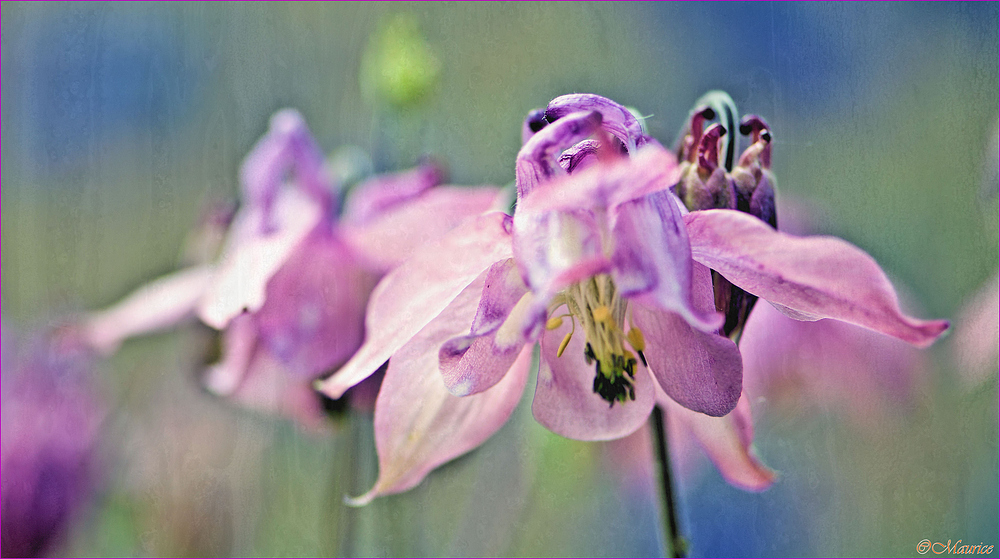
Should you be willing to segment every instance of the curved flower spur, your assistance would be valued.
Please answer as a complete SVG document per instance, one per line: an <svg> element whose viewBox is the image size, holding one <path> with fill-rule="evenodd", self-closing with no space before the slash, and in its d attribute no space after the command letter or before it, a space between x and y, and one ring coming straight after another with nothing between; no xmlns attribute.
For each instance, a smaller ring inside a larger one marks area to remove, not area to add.
<svg viewBox="0 0 1000 559"><path fill-rule="evenodd" d="M210 326L223 331L222 361L210 367L204 380L209 390L250 406L291 415L307 425L314 425L323 417L311 381L346 360L362 344L364 311L370 291L380 276L402 260L414 246L443 234L464 218L491 208L499 189L438 186L442 173L430 164L397 174L377 176L353 188L345 200L343 213L338 211L338 185L327 171L323 156L298 112L286 109L273 116L268 133L257 143L241 167L243 205L230 226L219 261L189 268L150 283L110 308L89 316L84 328L90 344L105 352L113 351L126 338L165 328L194 315Z"/></svg>

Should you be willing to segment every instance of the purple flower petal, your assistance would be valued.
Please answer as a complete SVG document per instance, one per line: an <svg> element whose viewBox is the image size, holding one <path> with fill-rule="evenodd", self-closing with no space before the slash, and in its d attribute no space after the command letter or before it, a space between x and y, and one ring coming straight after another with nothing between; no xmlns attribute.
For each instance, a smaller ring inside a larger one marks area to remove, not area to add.
<svg viewBox="0 0 1000 559"><path fill-rule="evenodd" d="M259 140L242 165L240 175L246 201L250 206L260 210L263 218L261 222L262 232L268 232L272 229L271 210L288 172L293 171L295 182L323 211L325 215L331 216L335 210L334 185L326 171L322 152L313 139L301 115L295 110L285 109L272 116L268 133Z"/></svg>
<svg viewBox="0 0 1000 559"><path fill-rule="evenodd" d="M546 304L548 299L566 286L601 272L610 270L611 262L605 255L601 242L600 225L592 212L581 210L570 212L536 212L518 210L514 217L514 252L518 266L528 285L542 304Z"/></svg>
<svg viewBox="0 0 1000 559"><path fill-rule="evenodd" d="M562 211L583 209L610 208L661 190L666 190L678 181L680 171L675 156L661 147L652 145L644 148L629 158L622 158L615 162L589 166L567 177L557 179L544 188L538 189L521 198L517 212L536 213L557 210Z"/></svg>
<svg viewBox="0 0 1000 559"><path fill-rule="evenodd" d="M558 97L550 102L545 111L547 120L554 123L569 114L581 111L598 111L602 117L601 126L621 141L625 146L629 153L633 153L640 147L646 143L647 139L642 130L642 126L630 111L623 106L607 98L593 94L571 94Z"/></svg>
<svg viewBox="0 0 1000 559"><path fill-rule="evenodd" d="M559 159L560 166L569 173L578 172L598 162L598 155L601 148L599 142L591 139L581 141L563 152Z"/></svg>
<svg viewBox="0 0 1000 559"><path fill-rule="evenodd" d="M362 343L364 332L364 315L368 297L378 278L375 274L361 267L349 248L330 232L318 228L300 243L279 271L272 277L267 286L265 303L255 315L262 342L275 357L280 360L290 373L301 378L312 379L347 360Z"/></svg>
<svg viewBox="0 0 1000 559"><path fill-rule="evenodd" d="M525 348L498 384L485 392L465 397L454 396L446 388L438 369L438 349L444 341L468 328L476 311L482 283L482 277L455 299L450 306L393 355L376 403L374 424L380 471L374 487L364 495L348 501L354 505L363 505L380 495L402 492L418 484L431 470L479 446L505 423L521 398L527 378L532 356L532 347Z"/></svg>
<svg viewBox="0 0 1000 559"><path fill-rule="evenodd" d="M426 191L402 204L386 208L363 222L342 222L338 232L349 246L354 249L367 266L380 271L388 271L410 256L415 248L438 238L467 218L492 209L499 197L499 189L492 187L465 187L441 186Z"/></svg>
<svg viewBox="0 0 1000 559"><path fill-rule="evenodd" d="M706 332L713 332L722 325L723 316L712 309L704 313L693 307L691 294L692 268L691 253L681 214L669 191L659 191L617 206L611 212L611 216L614 244L612 277L621 294L639 304L677 313L691 325Z"/></svg>
<svg viewBox="0 0 1000 559"><path fill-rule="evenodd" d="M567 173L559 164L559 158L562 152L595 133L600 128L601 116L599 112L577 112L543 128L528 140L518 153L515 172L518 197L522 197L533 190L538 186Z"/></svg>
<svg viewBox="0 0 1000 559"><path fill-rule="evenodd" d="M370 375L437 316L471 283L494 263L511 257L510 230L510 217L500 212L492 212L467 220L436 241L416 249L412 257L387 275L374 290L370 299L366 317L366 341L350 361L335 374L318 385L319 389L332 398L338 398L349 388Z"/></svg>
<svg viewBox="0 0 1000 559"><path fill-rule="evenodd" d="M412 169L398 173L378 175L352 188L345 201L342 221L349 223L362 223L379 215L399 204L415 198L427 190L441 183L445 173L439 166L432 163L426 163Z"/></svg>
<svg viewBox="0 0 1000 559"><path fill-rule="evenodd" d="M665 392L678 403L692 410L716 417L729 413L736 405L742 390L742 363L739 351L732 341L722 336L703 332L693 328L679 315L638 304L631 304L630 308L633 324L643 332L646 344L644 353L651 372ZM697 308L704 310L715 308L709 269L695 263L692 270L693 282L693 299Z"/></svg>
<svg viewBox="0 0 1000 559"><path fill-rule="evenodd" d="M131 337L159 331L173 326L186 318L193 317L195 307L205 292L213 276L214 269L208 265L190 268L162 277L140 288L113 306L88 316L83 328L83 335L88 343L99 352L109 354L116 350L122 341Z"/></svg>
<svg viewBox="0 0 1000 559"><path fill-rule="evenodd" d="M515 306L528 292L512 258L494 264L487 273L481 299L469 334L451 338L442 345L439 354L440 366L448 391L457 396L465 396L479 393L495 385L506 373L526 343L520 324L511 323L503 327Z"/></svg>
<svg viewBox="0 0 1000 559"><path fill-rule="evenodd" d="M724 210L710 210L691 213L685 217L694 259L720 273L735 285L770 302L787 315L798 320L837 319L884 333L921 347L929 346L948 326L948 322L941 320L924 321L908 317L900 311L896 295L888 279L875 261L860 249L842 240L829 237L797 237L778 232L754 217L740 212Z"/></svg>
<svg viewBox="0 0 1000 559"><path fill-rule="evenodd" d="M581 327L577 329L561 357L556 356L558 348L564 337L571 329L570 321L566 320L559 328L544 331L541 341L541 353L538 377L532 408L535 419L549 430L566 437L581 440L609 440L627 436L643 425L654 404L654 385L645 368L637 364L633 383L636 399L609 407L609 403L593 391L594 366L586 363L584 357L585 337Z"/></svg>
<svg viewBox="0 0 1000 559"><path fill-rule="evenodd" d="M2 525L2 557L36 557L62 554L59 546L94 496L95 489L110 471L98 453L103 421L108 413L87 354L74 337L38 340L25 349L11 347L10 331L5 328L3 334L2 399L0 429L0 482Z"/></svg>

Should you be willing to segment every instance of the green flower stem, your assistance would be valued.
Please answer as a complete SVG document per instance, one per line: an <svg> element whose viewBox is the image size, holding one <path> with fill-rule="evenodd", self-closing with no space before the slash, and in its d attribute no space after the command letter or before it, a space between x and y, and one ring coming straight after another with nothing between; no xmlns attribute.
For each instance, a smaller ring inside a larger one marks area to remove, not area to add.
<svg viewBox="0 0 1000 559"><path fill-rule="evenodd" d="M669 557L679 558L685 557L687 549L687 542L680 533L673 490L671 470L665 425L664 413L659 406L655 406L651 416L654 429L654 440L659 466L661 495L662 499L663 515L664 544L669 550Z"/></svg>

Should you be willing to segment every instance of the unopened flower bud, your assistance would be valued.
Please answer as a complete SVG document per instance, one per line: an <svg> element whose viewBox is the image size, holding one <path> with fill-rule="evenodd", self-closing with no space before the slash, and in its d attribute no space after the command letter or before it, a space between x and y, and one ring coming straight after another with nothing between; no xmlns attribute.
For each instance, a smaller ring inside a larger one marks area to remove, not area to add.
<svg viewBox="0 0 1000 559"><path fill-rule="evenodd" d="M751 137L752 143L742 154L737 165L732 174L736 192L737 202L736 209L748 213L777 228L777 223L774 196L774 177L770 170L771 143L772 137L765 121L757 115L747 115L741 121L740 132Z"/></svg>
<svg viewBox="0 0 1000 559"><path fill-rule="evenodd" d="M719 158L720 153L719 144L722 138L726 133L726 129L721 124L713 124L700 137L697 149L697 160L689 163L684 170L677 188L677 193L689 210L722 209L736 209L736 196L732 179L720 163Z"/></svg>

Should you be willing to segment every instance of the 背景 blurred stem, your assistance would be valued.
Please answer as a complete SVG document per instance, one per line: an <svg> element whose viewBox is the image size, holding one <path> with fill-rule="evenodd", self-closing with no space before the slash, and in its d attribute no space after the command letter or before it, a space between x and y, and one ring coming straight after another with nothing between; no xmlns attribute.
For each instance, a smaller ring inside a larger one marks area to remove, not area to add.
<svg viewBox="0 0 1000 559"><path fill-rule="evenodd" d="M325 526L330 528L325 534L327 540L326 547L332 556L343 557L350 557L356 554L358 510L344 504L344 496L358 494L358 488L361 484L359 472L362 467L362 457L358 455L363 447L362 432L365 422L356 416L358 412L348 408L338 420L342 423L341 432L337 434L339 441L337 459L332 462L331 477L329 488L330 493L327 499L329 519Z"/></svg>
<svg viewBox="0 0 1000 559"><path fill-rule="evenodd" d="M669 451L663 410L655 405L651 418L653 425L654 440L659 466L659 476L663 514L663 540L668 552L668 556L677 558L685 556L687 544L680 532L677 515L676 502L674 498Z"/></svg>

